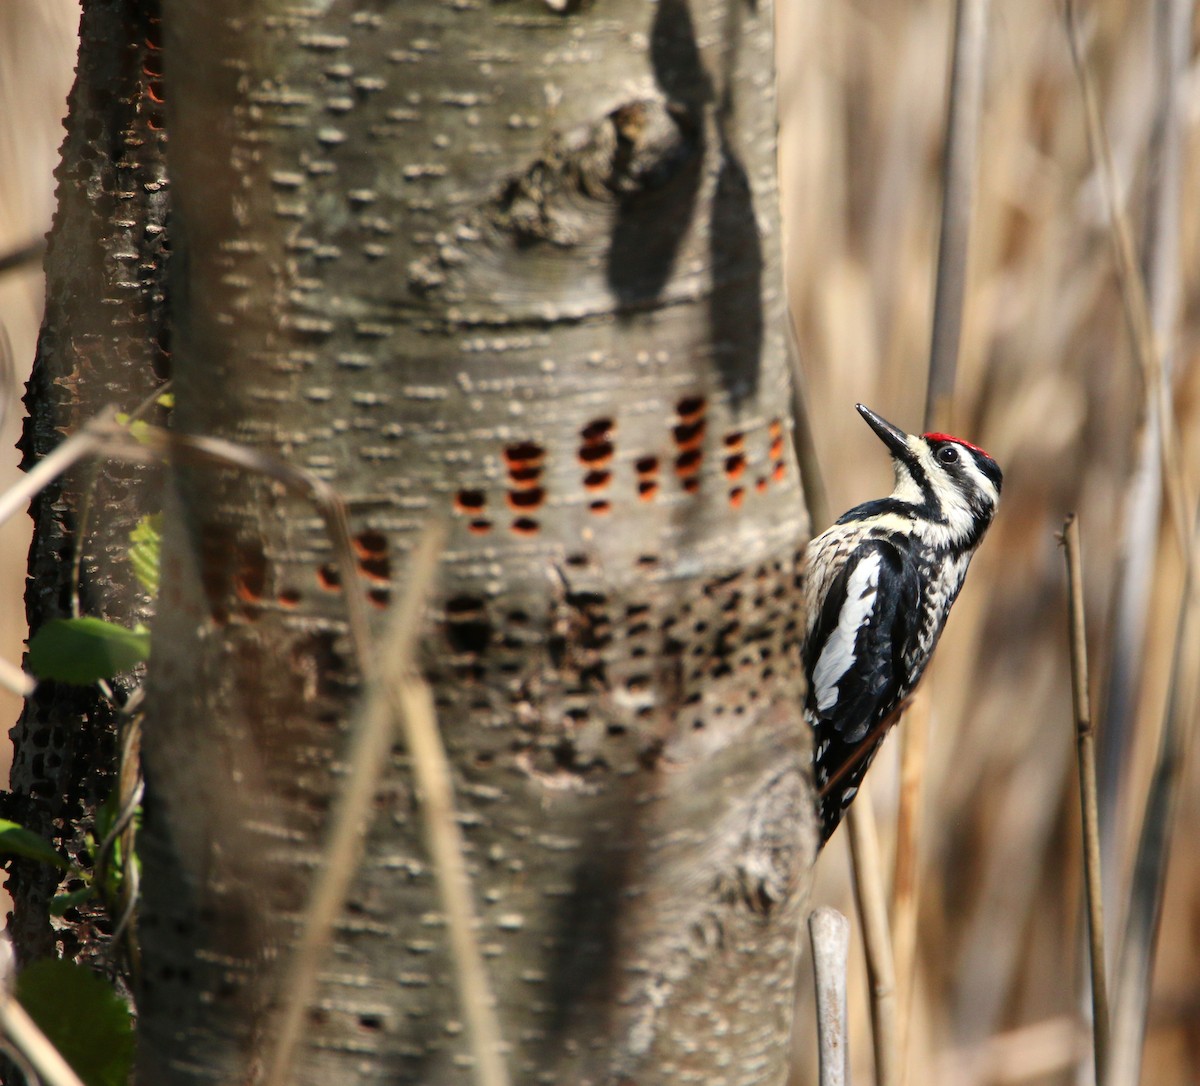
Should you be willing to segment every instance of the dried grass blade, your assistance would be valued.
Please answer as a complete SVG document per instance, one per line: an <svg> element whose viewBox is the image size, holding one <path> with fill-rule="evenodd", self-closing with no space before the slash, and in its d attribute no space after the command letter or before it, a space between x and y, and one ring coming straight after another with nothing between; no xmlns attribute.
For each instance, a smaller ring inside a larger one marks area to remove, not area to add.
<svg viewBox="0 0 1200 1086"><path fill-rule="evenodd" d="M1101 879L1101 848L1096 778L1094 734L1088 688L1088 672L1079 525L1073 513L1064 524L1063 539L1067 566L1070 609L1069 620L1074 718L1078 757L1091 979L1095 1079L1097 1086L1106 1086L1109 1053L1109 1011L1107 986L1103 899Z"/></svg>
<svg viewBox="0 0 1200 1086"><path fill-rule="evenodd" d="M875 817L869 791L862 787L846 816L854 871L855 897L861 925L870 986L870 998L876 1086L898 1086L901 1072L899 1059L896 1014L896 981L888 921L887 900L882 874L883 864L877 834Z"/></svg>

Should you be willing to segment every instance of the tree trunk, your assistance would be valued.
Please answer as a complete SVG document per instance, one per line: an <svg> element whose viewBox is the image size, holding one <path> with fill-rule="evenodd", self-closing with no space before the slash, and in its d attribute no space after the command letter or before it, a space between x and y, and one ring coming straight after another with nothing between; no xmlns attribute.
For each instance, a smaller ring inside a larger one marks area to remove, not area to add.
<svg viewBox="0 0 1200 1086"><path fill-rule="evenodd" d="M776 212L771 10L736 0L466 3L249 8L242 1L170 2L166 10L174 227L177 428L232 439L316 473L349 503L361 579L340 584L324 527L311 505L256 474L180 463L174 474L148 704L140 1082L248 1081L261 1060L340 777L359 673L345 637L344 592L364 593L382 615L420 526L434 516L452 520L422 656L451 760L484 951L515 1082L783 1082L799 913L816 844L799 660L796 566L807 529L790 442ZM396 749L377 800L366 853L321 977L294 1083L471 1082L439 904L405 751Z"/></svg>
<svg viewBox="0 0 1200 1086"><path fill-rule="evenodd" d="M159 385L169 354L165 317L167 199L159 79L156 4L134 0L90 0L81 20L78 74L70 98L58 183L58 206L46 256L47 304L25 402L29 411L20 445L26 470L108 404L130 412ZM130 531L149 508L147 469L89 463L42 491L31 505L34 533L29 558L26 609L31 632L78 610L130 626L149 617L149 604L126 560ZM41 682L12 732L14 757L4 814L54 843L80 867L91 867L89 835L95 808L109 796L114 768L115 706L94 689ZM13 860L7 885L15 906L8 930L21 964L55 954L108 964L109 922L98 902L80 906L52 927L49 908L60 874L42 863Z"/></svg>

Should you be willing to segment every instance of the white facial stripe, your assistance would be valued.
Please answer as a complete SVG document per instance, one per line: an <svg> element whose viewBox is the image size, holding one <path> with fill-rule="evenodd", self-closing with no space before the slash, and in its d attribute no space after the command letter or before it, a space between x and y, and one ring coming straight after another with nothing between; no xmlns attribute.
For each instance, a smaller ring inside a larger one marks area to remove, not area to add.
<svg viewBox="0 0 1200 1086"><path fill-rule="evenodd" d="M964 463L969 477L978 490L994 505L998 505L1000 494L993 481L984 474L974 456L968 453L964 457Z"/></svg>
<svg viewBox="0 0 1200 1086"><path fill-rule="evenodd" d="M935 498L940 506L946 521L943 525L929 524L925 526L925 534L930 543L945 544L964 537L975 529L975 513L962 488L951 479L942 465L938 464L931 447L922 439L910 436L909 443L928 479ZM972 487L977 490L982 498L994 507L999 503L999 493L994 483L984 475L970 451L964 448L960 450L960 462ZM919 488L910 480L899 482L894 496L906 501L920 501Z"/></svg>
<svg viewBox="0 0 1200 1086"><path fill-rule="evenodd" d="M836 703L838 695L838 683L854 663L854 653L858 630L868 621L875 605L881 560L881 556L876 552L862 559L851 572L847 580L847 595L840 612L837 626L828 639L813 672L813 678L818 710L824 712Z"/></svg>

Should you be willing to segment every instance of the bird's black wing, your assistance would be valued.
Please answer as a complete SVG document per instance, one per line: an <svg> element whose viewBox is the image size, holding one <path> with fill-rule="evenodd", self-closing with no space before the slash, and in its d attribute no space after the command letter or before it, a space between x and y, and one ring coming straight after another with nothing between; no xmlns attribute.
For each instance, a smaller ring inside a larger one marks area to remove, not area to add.
<svg viewBox="0 0 1200 1086"><path fill-rule="evenodd" d="M816 786L828 793L822 797L822 821L825 839L836 829L845 806L852 800L889 719L912 684L902 660L906 624L917 621L920 602L920 580L915 566L901 549L885 539L865 540L845 561L826 594L814 630L806 642L804 661L809 680L808 709L816 727Z"/></svg>

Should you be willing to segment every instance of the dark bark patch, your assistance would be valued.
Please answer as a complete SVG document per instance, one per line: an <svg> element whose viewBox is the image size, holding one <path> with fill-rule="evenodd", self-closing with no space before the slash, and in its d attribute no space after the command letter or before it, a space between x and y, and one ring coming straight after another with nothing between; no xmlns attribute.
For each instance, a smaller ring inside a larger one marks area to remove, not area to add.
<svg viewBox="0 0 1200 1086"><path fill-rule="evenodd" d="M583 464L595 467L601 466L611 461L614 453L614 447L612 443L606 441L584 446L579 450L579 459Z"/></svg>
<svg viewBox="0 0 1200 1086"><path fill-rule="evenodd" d="M362 558L376 557L385 555L388 549L386 536L377 531L369 530L358 534L353 541L356 552Z"/></svg>
<svg viewBox="0 0 1200 1086"><path fill-rule="evenodd" d="M615 428L615 421L610 418L601 418L592 421L585 425L580 432L580 438L585 445L600 442L608 439L610 434Z"/></svg>
<svg viewBox="0 0 1200 1086"><path fill-rule="evenodd" d="M739 160L723 141L721 167L713 200L709 235L712 288L709 300L709 321L714 358L724 386L736 404L753 395L758 386L764 343L762 312L763 256L750 183Z"/></svg>
<svg viewBox="0 0 1200 1086"><path fill-rule="evenodd" d="M486 617L483 600L472 596L456 596L446 601L445 608L446 637L452 649L456 652L476 656L485 652L492 640L495 632L492 622Z"/></svg>
<svg viewBox="0 0 1200 1086"><path fill-rule="evenodd" d="M703 442L706 429L705 419L701 418L693 422L681 423L673 428L672 435L677 446L682 450L698 449Z"/></svg>
<svg viewBox="0 0 1200 1086"><path fill-rule="evenodd" d="M536 442L519 442L513 445L506 446L504 453L504 460L508 464L510 472L515 469L522 468L539 467L546 454L546 450Z"/></svg>
<svg viewBox="0 0 1200 1086"><path fill-rule="evenodd" d="M465 514L477 514L484 509L486 502L485 494L482 490L472 489L462 489L455 495L454 506L456 511Z"/></svg>
<svg viewBox="0 0 1200 1086"><path fill-rule="evenodd" d="M508 501L510 508L517 510L535 509L542 505L545 499L545 491L541 486L528 489L510 491Z"/></svg>

